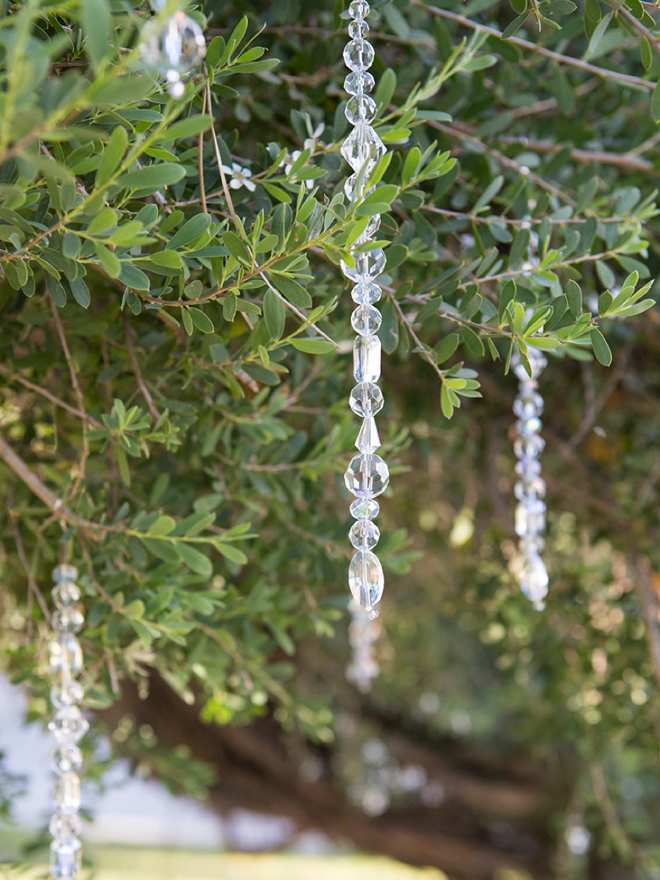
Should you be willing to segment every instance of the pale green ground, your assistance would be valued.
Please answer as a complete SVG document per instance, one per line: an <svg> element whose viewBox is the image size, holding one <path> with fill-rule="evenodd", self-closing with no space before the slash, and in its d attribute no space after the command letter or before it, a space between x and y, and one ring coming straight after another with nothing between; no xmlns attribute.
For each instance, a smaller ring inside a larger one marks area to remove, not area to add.
<svg viewBox="0 0 660 880"><path fill-rule="evenodd" d="M290 854L214 854L173 850L154 850L119 847L99 847L93 849L94 872L83 871L86 880L192 880L311 880L417 880L447 880L446 875L434 869L416 869L385 859L366 856L324 856L314 857ZM0 864L0 878L8 880L36 880L45 874L43 865L30 869L4 869Z"/></svg>

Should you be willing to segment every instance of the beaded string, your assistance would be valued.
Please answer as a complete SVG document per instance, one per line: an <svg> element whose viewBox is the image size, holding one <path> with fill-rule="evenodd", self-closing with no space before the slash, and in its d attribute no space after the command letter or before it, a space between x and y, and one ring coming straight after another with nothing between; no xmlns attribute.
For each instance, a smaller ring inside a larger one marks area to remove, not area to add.
<svg viewBox="0 0 660 880"><path fill-rule="evenodd" d="M383 317L374 304L381 298L382 290L376 280L385 268L386 258L382 248L368 249L380 225L380 215L372 216L364 233L353 248L354 266L342 261L341 269L353 284L351 295L357 306L352 315L351 324L357 335L354 346L354 377L357 383L350 396L350 407L363 421L355 444L359 452L351 461L345 475L346 486L355 497L349 511L356 520L349 533L350 540L356 551L349 565L349 586L355 602L364 608L369 619L379 616L374 607L382 597L384 585L383 567L373 550L381 534L373 520L379 513L379 503L374 499L387 489L389 472L386 462L375 452L381 445L375 418L383 405L383 395L377 384L381 370L381 343L377 335ZM374 59L374 48L365 38L369 30L366 20L370 10L366 0L353 0L349 7L351 19L348 30L351 39L344 49L344 60L350 71L345 80L345 89L349 96L345 110L346 116L353 129L342 146L341 153L354 172L347 180L344 189L347 199L352 202L363 197L369 175L386 151L385 145L371 125L376 115L376 103L369 94L376 82L368 70Z"/></svg>

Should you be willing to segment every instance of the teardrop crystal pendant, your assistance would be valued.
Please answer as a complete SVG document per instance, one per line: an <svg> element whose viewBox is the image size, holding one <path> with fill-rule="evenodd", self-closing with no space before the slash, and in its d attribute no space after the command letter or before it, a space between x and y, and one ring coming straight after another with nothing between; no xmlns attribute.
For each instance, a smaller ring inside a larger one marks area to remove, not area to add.
<svg viewBox="0 0 660 880"><path fill-rule="evenodd" d="M75 582L78 573L74 567L60 564L52 573L56 585L51 592L57 609L52 615L51 620L55 635L49 646L50 665L55 681L51 691L51 699L57 711L48 726L57 743L51 757L51 765L56 775L55 796L55 811L49 827L52 836L50 869L53 880L75 880L82 867L82 845L79 839L81 824L78 814L81 804L81 783L79 772L82 766L82 752L77 745L90 727L78 705L84 697L83 687L76 679L83 666L82 648L75 635L82 627L84 620L82 609L77 605L82 593Z"/></svg>
<svg viewBox="0 0 660 880"><path fill-rule="evenodd" d="M187 75L204 60L206 49L206 42L201 28L194 20L179 10L164 20L154 19L148 22L143 29L141 45L141 51L143 62L157 73L164 76L168 84L168 90L173 97L178 98L183 96L185 88L182 77Z"/></svg>
<svg viewBox="0 0 660 880"><path fill-rule="evenodd" d="M530 346L527 354L532 376L528 373L518 354L513 358L514 371L519 380L519 390L513 408L518 420L516 424L517 437L514 443L514 451L519 460L515 468L518 478L514 490L518 503L515 516L515 529L519 539L519 556L514 565L522 591L538 610L542 610L548 590L549 580L547 570L540 553L544 546L543 536L546 526L545 483L541 476L541 465L538 459L546 444L540 434L542 426L540 416L543 410L543 400L538 390L538 379L547 362L543 354Z"/></svg>

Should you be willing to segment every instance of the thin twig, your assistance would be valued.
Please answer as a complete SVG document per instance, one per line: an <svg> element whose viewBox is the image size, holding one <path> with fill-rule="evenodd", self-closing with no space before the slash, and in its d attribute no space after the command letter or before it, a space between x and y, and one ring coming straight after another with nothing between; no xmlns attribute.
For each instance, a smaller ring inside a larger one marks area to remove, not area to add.
<svg viewBox="0 0 660 880"><path fill-rule="evenodd" d="M91 426L97 428L103 428L102 423L98 421L91 416L57 397L46 389L35 384L18 374L13 372L3 365L0 364L0 373L4 375L9 379L17 382L26 388L44 397L57 406L85 421Z"/></svg>
<svg viewBox="0 0 660 880"><path fill-rule="evenodd" d="M204 147L204 133L200 132L199 136L198 153L198 168L199 184L202 209L204 213L208 213L207 207L204 177L204 157L203 153ZM207 93L206 88L203 91L202 115L206 112L207 104Z"/></svg>
<svg viewBox="0 0 660 880"><path fill-rule="evenodd" d="M220 177L226 202L235 227L240 230L240 224L234 208L233 202L225 174L221 155L213 121L210 130ZM213 120L213 113L212 96L207 66L204 63L204 69L206 84L206 92L208 105L210 114Z"/></svg>
<svg viewBox="0 0 660 880"><path fill-rule="evenodd" d="M137 358L133 342L129 316L127 312L124 312L123 319L124 334L127 346L130 361L139 388L147 404L148 409L152 416L157 422L160 418L160 414L154 402L150 392L143 377Z"/></svg>
<svg viewBox="0 0 660 880"><path fill-rule="evenodd" d="M261 271L260 275L270 290L282 301L284 305L294 313L319 335L329 342L338 350L340 346L336 342L323 331L314 324L309 322L309 318L300 310L288 301L272 284L265 273Z"/></svg>

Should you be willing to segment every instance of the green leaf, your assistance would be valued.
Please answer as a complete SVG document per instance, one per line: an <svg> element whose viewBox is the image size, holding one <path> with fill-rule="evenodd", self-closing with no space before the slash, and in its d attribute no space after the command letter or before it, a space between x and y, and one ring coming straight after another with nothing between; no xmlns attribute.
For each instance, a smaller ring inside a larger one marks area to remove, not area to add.
<svg viewBox="0 0 660 880"><path fill-rule="evenodd" d="M278 275L276 285L282 294L295 306L300 309L305 309L312 306L312 298L304 287L299 283L293 279L284 276Z"/></svg>
<svg viewBox="0 0 660 880"><path fill-rule="evenodd" d="M121 263L114 253L106 246L97 242L94 246L100 263L105 272L112 278L118 278L121 271Z"/></svg>
<svg viewBox="0 0 660 880"><path fill-rule="evenodd" d="M450 394L450 390L447 385L443 382L441 389L441 407L443 415L448 419L451 419L453 415L454 407Z"/></svg>
<svg viewBox="0 0 660 880"><path fill-rule="evenodd" d="M243 241L233 231L226 231L222 237L223 244L237 260L247 266L251 266L252 262L250 255Z"/></svg>
<svg viewBox="0 0 660 880"><path fill-rule="evenodd" d="M184 138L196 136L209 129L212 123L212 119L209 115L197 114L176 122L166 128L160 140L167 141L176 140Z"/></svg>
<svg viewBox="0 0 660 880"><path fill-rule="evenodd" d="M147 532L148 535L154 537L162 537L170 534L176 527L176 522L172 517L165 515L161 515L156 520L149 528Z"/></svg>
<svg viewBox="0 0 660 880"><path fill-rule="evenodd" d="M269 332L273 339L277 340L280 339L284 331L285 321L285 307L278 295L269 289L265 292L263 303L265 321Z"/></svg>
<svg viewBox="0 0 660 880"><path fill-rule="evenodd" d="M83 278L79 277L69 282L71 291L77 303L85 309L89 307L91 300L90 292Z"/></svg>
<svg viewBox="0 0 660 880"><path fill-rule="evenodd" d="M642 35L641 48L641 57L643 66L646 71L650 70L653 64L653 55L651 45L647 37Z"/></svg>
<svg viewBox="0 0 660 880"><path fill-rule="evenodd" d="M434 352L436 363L440 364L444 362L453 355L457 348L460 340L458 333L450 333L440 344L435 347Z"/></svg>
<svg viewBox="0 0 660 880"><path fill-rule="evenodd" d="M195 307L189 307L186 311L190 316L194 325L202 332L206 334L214 332L215 328L213 323L209 317L200 309Z"/></svg>
<svg viewBox="0 0 660 880"><path fill-rule="evenodd" d="M82 0L81 15L82 30L85 35L85 50L95 69L99 68L106 57L113 48L112 33L112 24L109 5L105 0Z"/></svg>
<svg viewBox="0 0 660 880"><path fill-rule="evenodd" d="M248 560L246 555L240 550L230 544L219 542L215 544L217 550L226 558L232 562L240 565L245 564Z"/></svg>
<svg viewBox="0 0 660 880"><path fill-rule="evenodd" d="M179 557L192 571L205 577L210 577L213 572L212 564L209 558L197 549L188 544L179 541L174 547Z"/></svg>
<svg viewBox="0 0 660 880"><path fill-rule="evenodd" d="M299 351L311 354L324 354L335 350L334 344L326 340L321 339L295 338L290 340L291 345Z"/></svg>
<svg viewBox="0 0 660 880"><path fill-rule="evenodd" d="M182 308L182 320L185 331L188 336L192 336L194 331L194 327L192 319L189 313L189 308Z"/></svg>
<svg viewBox="0 0 660 880"><path fill-rule="evenodd" d="M103 150L100 163L96 173L95 184L97 187L104 183L115 171L119 165L127 149L128 139L126 131L124 127L120 125L116 125L113 130L109 140Z"/></svg>
<svg viewBox="0 0 660 880"><path fill-rule="evenodd" d="M565 292L569 309L575 319L579 318L582 312L582 291L579 285L573 280L569 280L567 283Z"/></svg>
<svg viewBox="0 0 660 880"><path fill-rule="evenodd" d="M211 215L204 213L199 213L188 220L184 224L167 243L166 248L170 250L175 250L189 244L201 236L209 227L212 221Z"/></svg>
<svg viewBox="0 0 660 880"><path fill-rule="evenodd" d="M237 296L231 292L226 295L223 307L223 316L226 321L233 322L237 308Z"/></svg>
<svg viewBox="0 0 660 880"><path fill-rule="evenodd" d="M505 29L502 34L502 38L506 40L509 37L513 36L524 24L530 12L525 11L514 19Z"/></svg>
<svg viewBox="0 0 660 880"><path fill-rule="evenodd" d="M231 358L230 353L224 345L220 343L216 343L211 346L210 351L212 359L217 363L227 363Z"/></svg>
<svg viewBox="0 0 660 880"><path fill-rule="evenodd" d="M173 163L155 163L143 168L121 175L116 182L118 186L133 190L139 190L145 194L150 194L179 181L185 176L185 168L181 165Z"/></svg>
<svg viewBox="0 0 660 880"><path fill-rule="evenodd" d="M599 329L593 328L590 332L591 341L595 356L600 363L606 366L610 366L612 362L612 353L608 343Z"/></svg>

